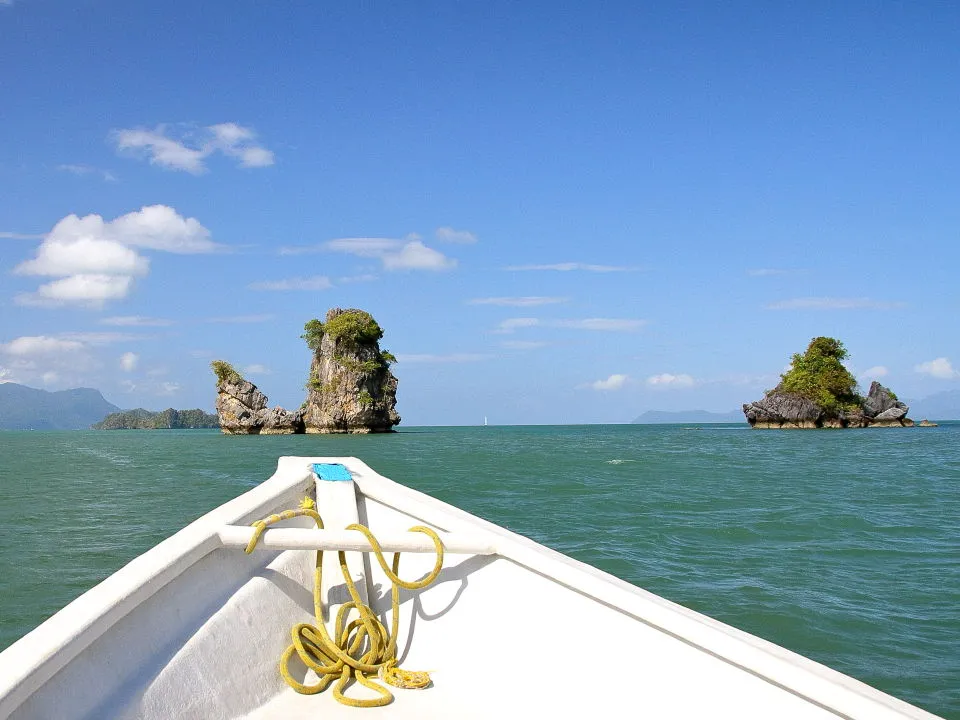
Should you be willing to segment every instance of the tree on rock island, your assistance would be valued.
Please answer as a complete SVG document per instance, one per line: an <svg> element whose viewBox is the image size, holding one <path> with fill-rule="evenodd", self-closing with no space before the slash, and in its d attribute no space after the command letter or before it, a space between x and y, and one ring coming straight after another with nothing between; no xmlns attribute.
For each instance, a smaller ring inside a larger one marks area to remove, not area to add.
<svg viewBox="0 0 960 720"><path fill-rule="evenodd" d="M913 426L913 421L905 417L909 408L888 389L874 380L866 397L859 394L856 379L842 363L849 356L841 341L827 337L817 337L812 339L805 352L793 355L790 368L782 374L780 383L761 400L743 405L743 411L749 424L756 428L799 428L896 427Z"/></svg>

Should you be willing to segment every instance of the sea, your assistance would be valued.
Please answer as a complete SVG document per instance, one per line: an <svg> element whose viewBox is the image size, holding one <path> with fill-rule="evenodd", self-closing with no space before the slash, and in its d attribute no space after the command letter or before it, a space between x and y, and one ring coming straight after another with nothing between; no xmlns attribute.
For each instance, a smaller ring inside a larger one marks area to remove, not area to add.
<svg viewBox="0 0 960 720"><path fill-rule="evenodd" d="M395 434L358 436L223 436L213 430L0 432L0 649L9 645L78 595L192 520L270 477L280 455L356 456L382 474L526 536L655 593L802 654L950 720L960 720L960 423L943 423L937 428L800 431L759 431L743 425L624 425L404 428Z"/></svg>

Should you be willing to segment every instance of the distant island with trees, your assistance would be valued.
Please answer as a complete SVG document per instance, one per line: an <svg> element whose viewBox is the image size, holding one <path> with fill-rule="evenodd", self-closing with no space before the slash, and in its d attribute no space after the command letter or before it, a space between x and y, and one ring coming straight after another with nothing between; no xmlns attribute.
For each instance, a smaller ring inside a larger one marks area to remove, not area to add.
<svg viewBox="0 0 960 720"><path fill-rule="evenodd" d="M906 416L910 408L889 389L874 380L866 397L860 394L856 379L843 364L849 354L841 341L823 336L812 338L805 352L793 354L789 369L781 375L780 383L760 400L742 405L747 422L754 428L855 428L878 427L912 427L915 423Z"/></svg>
<svg viewBox="0 0 960 720"><path fill-rule="evenodd" d="M91 429L100 430L129 429L194 429L215 428L219 427L217 415L208 413L200 409L178 410L171 408L157 412L150 411L139 408L134 410L111 413L102 421L93 425Z"/></svg>

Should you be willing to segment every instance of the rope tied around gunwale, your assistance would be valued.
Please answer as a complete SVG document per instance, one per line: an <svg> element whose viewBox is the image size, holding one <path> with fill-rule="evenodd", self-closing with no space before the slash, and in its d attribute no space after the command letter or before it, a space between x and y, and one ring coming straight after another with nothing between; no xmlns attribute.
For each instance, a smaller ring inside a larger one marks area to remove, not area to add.
<svg viewBox="0 0 960 720"><path fill-rule="evenodd" d="M391 615L392 631L388 631L367 603L363 602L348 569L344 550L338 551L339 563L351 600L340 607L335 618L333 637L327 630L322 613L322 550L316 553L313 591L315 624L299 623L291 629L292 642L281 655L279 666L280 672L287 684L300 694L317 694L336 681L333 691L334 698L340 703L354 707L377 707L389 704L394 696L387 687L373 680L371 675L394 687L422 689L431 684L428 672L410 671L399 668L396 654L400 607L399 588L414 590L425 588L435 580L442 569L444 552L442 542L436 531L424 526L410 527L410 531L426 534L433 541L436 551L436 560L433 569L419 581L404 581L399 576L400 553L394 553L392 567L388 565L379 542L368 528L359 524L350 524L346 529L359 531L364 534L380 566L391 582ZM311 517L319 530L325 527L311 497L307 497L301 503L300 508L272 515L252 524L256 530L244 551L249 554L253 551L267 527L277 522L298 517ZM306 685L295 679L289 671L289 663L295 654L321 678L315 685ZM377 693L379 697L366 699L349 698L343 693L351 679ZM352 609L360 616L347 622Z"/></svg>

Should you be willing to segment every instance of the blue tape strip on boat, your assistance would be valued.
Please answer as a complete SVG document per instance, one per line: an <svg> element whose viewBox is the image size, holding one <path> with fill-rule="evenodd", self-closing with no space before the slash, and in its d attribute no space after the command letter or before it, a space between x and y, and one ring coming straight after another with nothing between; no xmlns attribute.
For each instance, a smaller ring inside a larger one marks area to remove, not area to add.
<svg viewBox="0 0 960 720"><path fill-rule="evenodd" d="M313 470L320 480L333 481L348 481L352 480L352 476L347 468L343 465L338 463L336 464L314 463Z"/></svg>

